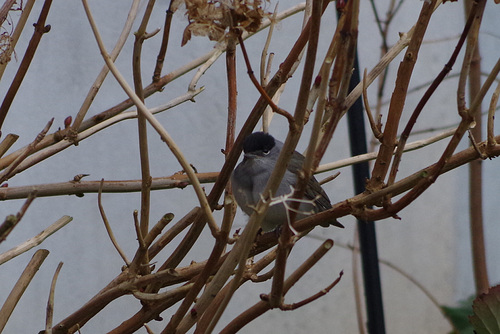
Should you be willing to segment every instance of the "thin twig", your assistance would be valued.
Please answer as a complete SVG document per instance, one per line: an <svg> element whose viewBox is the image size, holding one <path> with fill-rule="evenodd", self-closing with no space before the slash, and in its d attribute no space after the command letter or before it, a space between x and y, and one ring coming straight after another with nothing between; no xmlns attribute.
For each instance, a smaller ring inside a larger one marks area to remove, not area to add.
<svg viewBox="0 0 500 334"><path fill-rule="evenodd" d="M142 235L142 231L140 225L138 212L139 211L135 210L133 212L133 218L135 230L137 238L139 245L139 249L145 249L145 245L144 240Z"/></svg>
<svg viewBox="0 0 500 334"><path fill-rule="evenodd" d="M257 303L232 320L220 333L223 334L236 333L244 326L256 318L272 308L270 304L267 296L261 296L262 300ZM284 293L288 292L291 287L315 264L333 247L333 240L326 240L308 259L287 278L284 284Z"/></svg>
<svg viewBox="0 0 500 334"><path fill-rule="evenodd" d="M71 127L67 132L73 139L77 133L82 130L80 127L90 106L109 72L108 66L104 65L91 87L75 118ZM140 0L134 0L129 11L127 18L121 33L110 55L112 61L115 61L122 49L129 35L138 12Z"/></svg>
<svg viewBox="0 0 500 334"><path fill-rule="evenodd" d="M50 289L46 312L46 320L45 333L43 334L52 334L53 313L54 311L54 300L55 288L58 276L63 264L63 262L59 262L53 277Z"/></svg>
<svg viewBox="0 0 500 334"><path fill-rule="evenodd" d="M36 197L36 192L31 192L28 196L27 200L23 204L19 211L18 211L16 215L11 215L7 216L4 222L0 226L0 243L3 242L15 227L21 220L28 208Z"/></svg>
<svg viewBox="0 0 500 334"><path fill-rule="evenodd" d="M4 54L10 56L14 51L16 45L23 30L33 7L35 0L27 0L24 6L21 11L21 16L20 16L13 34L10 37L10 42L8 46L8 49L4 51ZM7 66L9 62L2 62L0 65L0 81L2 77Z"/></svg>
<svg viewBox="0 0 500 334"><path fill-rule="evenodd" d="M494 121L496 108L500 94L500 82L499 82L491 98L490 105L488 110L487 133L487 149L494 147L497 143L495 140L494 135Z"/></svg>
<svg viewBox="0 0 500 334"><path fill-rule="evenodd" d="M98 192L98 205L99 211L109 237L113 245L127 266L129 266L130 262L127 258L124 252L119 245L113 233L108 220L105 213L102 203L102 187L104 180L102 178L100 188Z"/></svg>
<svg viewBox="0 0 500 334"><path fill-rule="evenodd" d="M74 141L79 142L104 129L114 124L124 120L136 118L138 113L134 110L129 112L125 112L100 122L76 135L76 138L61 140L47 148L22 161L16 169L16 174L27 169L49 157L56 154L65 149L73 145ZM202 88L189 92L171 100L166 104L155 107L149 110L154 114L170 109L180 104L193 99L193 98L204 90L202 86ZM17 151L0 160L0 169L8 163L12 163L12 158L19 158L20 154ZM41 145L42 147L44 139L33 149L37 151ZM85 126L86 122L83 123Z"/></svg>
<svg viewBox="0 0 500 334"><path fill-rule="evenodd" d="M274 112L283 116L288 120L290 126L292 126L295 122L294 118L291 114L284 110L278 107L264 89L259 83L255 76L251 66L241 34L238 34L239 43L242 51L247 69L247 73L249 76L252 82L259 92L265 99Z"/></svg>
<svg viewBox="0 0 500 334"><path fill-rule="evenodd" d="M365 69L364 71L362 84L363 92L362 94L363 98L363 102L365 107L369 122L371 128L374 136L376 139L380 139L382 137L381 128L380 122L378 123L375 122L370 106L368 99L367 93L366 76L367 70Z"/></svg>
<svg viewBox="0 0 500 334"><path fill-rule="evenodd" d="M68 216L64 216L58 220L47 228L34 237L15 247L1 254L0 255L0 265L25 252L37 246L42 243L45 239L64 226L70 222L74 218Z"/></svg>
<svg viewBox="0 0 500 334"><path fill-rule="evenodd" d="M170 0L169 8L167 9L163 31L163 35L161 44L159 52L157 58L156 64L153 75L153 82L157 82L159 80L163 66L168 45L170 33L170 29L173 15L177 9L174 5L175 0Z"/></svg>
<svg viewBox="0 0 500 334"><path fill-rule="evenodd" d="M52 0L45 0L39 16L38 21L34 24L35 30L26 50L25 54L21 62L11 85L8 90L2 103L0 106L0 130L1 128L13 101L24 78L32 61L41 39L44 34L50 31L50 25L45 26L46 19L52 3Z"/></svg>
<svg viewBox="0 0 500 334"><path fill-rule="evenodd" d="M145 247L149 247L166 226L169 223L174 219L174 215L171 213L167 213L157 222L145 237L144 240Z"/></svg>
<svg viewBox="0 0 500 334"><path fill-rule="evenodd" d="M24 150L1 174L0 172L0 183L10 178L19 172L20 170L17 168L26 157L35 151L37 144L43 139L50 128L55 118L52 118L45 127L37 136Z"/></svg>

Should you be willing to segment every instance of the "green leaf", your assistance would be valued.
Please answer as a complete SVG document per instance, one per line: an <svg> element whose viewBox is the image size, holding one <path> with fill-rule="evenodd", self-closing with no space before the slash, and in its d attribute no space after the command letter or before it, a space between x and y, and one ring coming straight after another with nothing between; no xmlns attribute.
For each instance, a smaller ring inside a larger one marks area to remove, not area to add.
<svg viewBox="0 0 500 334"><path fill-rule="evenodd" d="M451 333L458 334L473 334L473 328L469 321L469 316L473 315L472 308L472 302L475 296L471 296L465 300L459 302L459 306L454 307L444 306L441 307L446 317L452 322L454 326L454 331Z"/></svg>

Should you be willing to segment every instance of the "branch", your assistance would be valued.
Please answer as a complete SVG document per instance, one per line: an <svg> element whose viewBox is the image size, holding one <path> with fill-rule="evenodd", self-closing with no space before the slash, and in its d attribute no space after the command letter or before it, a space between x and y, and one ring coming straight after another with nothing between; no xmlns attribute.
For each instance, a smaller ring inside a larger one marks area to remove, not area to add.
<svg viewBox="0 0 500 334"><path fill-rule="evenodd" d="M137 117L137 111L131 111L129 112L125 112L108 119L99 122L95 125L81 132L73 139L68 138L61 140L56 143L21 162L16 170L17 173L21 172L27 169L53 155L73 145L75 140L78 142L89 137L94 134L114 124L127 119L132 119ZM197 95L202 92L204 88L200 88L195 91L190 92L173 99L166 104L150 109L151 113L155 114L174 107L180 104L193 99ZM18 157L24 153L21 148L21 152L17 151L0 160L0 168L5 165L2 163L12 163L12 158L20 158ZM32 153L39 150L47 137L44 137L36 146Z"/></svg>
<svg viewBox="0 0 500 334"><path fill-rule="evenodd" d="M0 187L0 200L6 200L27 198L35 189L37 192L37 197L57 196L68 195L75 195L80 197L86 193L99 193L100 181L73 181L56 183L14 187ZM190 184L189 176L183 174L175 174L171 176L152 178L151 187L152 190L157 190L177 188L183 188ZM141 190L142 180L120 180L112 181L108 180L103 182L102 193L116 193L137 192ZM200 183L214 183L218 175L217 171L207 173L198 173L196 175Z"/></svg>
<svg viewBox="0 0 500 334"><path fill-rule="evenodd" d="M63 263L64 262L59 262L53 277L50 289L49 296L47 304L46 317L46 323L45 330L44 334L52 334L53 313L54 309L54 301L55 287L59 273L62 267Z"/></svg>
<svg viewBox="0 0 500 334"><path fill-rule="evenodd" d="M195 191L204 213L208 221L208 224L214 235L218 228L213 216L205 194L191 166L168 133L137 96L128 85L123 77L109 57L106 51L92 16L86 0L82 0L87 15L100 50L106 63L117 80L127 94L134 102L140 112L143 113L148 121L158 133L162 139L168 146L177 159L180 164L188 175Z"/></svg>
<svg viewBox="0 0 500 334"><path fill-rule="evenodd" d="M139 242L139 247L131 264L130 271L143 274L149 271L147 250L144 246L143 237L148 233L149 227L150 199L151 185L151 179L148 147L147 126L147 122L143 113L138 113L138 123L139 145L140 161L142 181L141 190L141 198L140 221L137 227L137 234ZM133 72L134 91L138 98L144 103L144 99L141 68L141 62L142 46L145 39L150 37L146 31L148 22L151 16L155 0L149 0L142 20L140 26L135 34L135 38L133 50L133 62L132 66Z"/></svg>
<svg viewBox="0 0 500 334"><path fill-rule="evenodd" d="M374 191L380 189L384 184L385 177L390 165L391 159L396 143L396 138L398 126L405 102L409 84L418 55L422 41L432 14L438 1L434 0L429 2L424 2L416 24L415 29L404 58L399 67L394 90L389 108L386 124L381 141L380 150L374 165L371 178L365 187L369 191Z"/></svg>
<svg viewBox="0 0 500 334"><path fill-rule="evenodd" d="M91 87L80 108L70 129L66 131L72 138L81 130L80 127L90 106L109 72L108 66L104 65ZM124 27L110 55L112 61L115 61L122 49L129 35L138 12L140 0L134 0L129 11Z"/></svg>
<svg viewBox="0 0 500 334"><path fill-rule="evenodd" d="M115 237L105 213L102 203L102 188L104 180L103 178L100 183L100 187L98 193L98 206L100 214L106 229L108 235L113 245L125 263L127 267L131 264L124 252L119 245Z"/></svg>
<svg viewBox="0 0 500 334"><path fill-rule="evenodd" d="M49 253L49 250L41 249L36 251L32 258L26 267L18 280L11 291L5 302L0 310L0 332L2 332L9 318L21 297L29 284L38 270Z"/></svg>
<svg viewBox="0 0 500 334"><path fill-rule="evenodd" d="M0 243L4 241L11 232L20 221L31 204L35 198L35 192L31 192L28 196L27 200L26 200L21 208L16 215L11 215L7 216L4 222L0 226Z"/></svg>
<svg viewBox="0 0 500 334"><path fill-rule="evenodd" d="M8 49L3 52L10 58L11 55L14 51L17 43L21 34L24 29L25 25L33 7L35 0L28 0L25 4L21 11L21 15L16 25L14 32L10 37L10 42L8 46ZM0 63L0 81L3 76L5 70L9 62L8 61Z"/></svg>
<svg viewBox="0 0 500 334"><path fill-rule="evenodd" d="M70 222L73 218L68 216L64 216L58 220L47 228L34 237L19 245L1 254L0 255L0 265L25 252L39 245L48 237L58 230L63 227Z"/></svg>
<svg viewBox="0 0 500 334"><path fill-rule="evenodd" d="M45 26L45 22L52 2L52 0L45 0L37 22L34 24L35 30L26 50L25 54L21 62L11 85L8 90L4 99L0 107L0 130L16 94L25 76L33 58L43 35L44 34L50 31L50 25Z"/></svg>
<svg viewBox="0 0 500 334"><path fill-rule="evenodd" d="M465 42L473 23L476 22L476 12L479 6L474 6L474 9L470 13L459 40L449 60L441 71L433 81L424 94L418 103L402 133L397 144L397 149L394 155L392 166L389 174L388 185L392 184L395 180L401 159L405 144L417 120L430 98L444 79L446 75L450 72Z"/></svg>
<svg viewBox="0 0 500 334"><path fill-rule="evenodd" d="M0 183L10 178L21 171L17 168L26 157L35 151L37 145L45 136L52 124L55 118L52 118L45 127L37 136L23 151L9 166L9 167L0 174Z"/></svg>

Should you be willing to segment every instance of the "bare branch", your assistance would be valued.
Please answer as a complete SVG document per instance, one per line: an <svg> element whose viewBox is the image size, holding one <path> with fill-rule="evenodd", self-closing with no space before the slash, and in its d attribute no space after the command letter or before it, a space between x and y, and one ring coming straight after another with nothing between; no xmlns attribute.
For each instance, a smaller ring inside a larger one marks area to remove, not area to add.
<svg viewBox="0 0 500 334"><path fill-rule="evenodd" d="M127 258L125 254L119 245L113 233L108 220L105 213L102 203L102 187L104 180L103 178L101 181L99 190L98 195L98 203L99 211L109 237L113 245L127 266L129 266L130 262Z"/></svg>
<svg viewBox="0 0 500 334"><path fill-rule="evenodd" d="M74 218L67 216L63 216L58 220L47 228L34 237L19 245L1 254L0 255L0 264L2 264L42 243L45 239L64 226L70 222Z"/></svg>
<svg viewBox="0 0 500 334"><path fill-rule="evenodd" d="M59 262L53 277L50 289L48 301L47 303L46 318L45 334L52 334L53 313L54 309L54 300L55 288L58 276L63 264L63 262Z"/></svg>
<svg viewBox="0 0 500 334"><path fill-rule="evenodd" d="M0 333L4 329L7 322L9 318L17 304L27 287L49 253L49 250L41 249L36 251L32 258L28 264L18 280L0 310Z"/></svg>

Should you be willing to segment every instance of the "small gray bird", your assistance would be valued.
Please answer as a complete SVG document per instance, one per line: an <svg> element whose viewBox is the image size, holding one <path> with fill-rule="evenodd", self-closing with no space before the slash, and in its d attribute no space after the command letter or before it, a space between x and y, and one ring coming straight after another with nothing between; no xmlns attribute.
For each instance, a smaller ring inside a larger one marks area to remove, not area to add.
<svg viewBox="0 0 500 334"><path fill-rule="evenodd" d="M270 177L284 143L274 139L270 134L262 132L256 132L246 137L243 143L244 159L235 169L231 177L233 193L237 203L247 215L251 215L260 198ZM304 218L309 215L329 209L331 205L329 198L314 176L310 177L303 199L309 200L300 204L297 215L297 220ZM276 192L274 198L292 193L297 181L297 174L301 169L305 157L295 150L279 187ZM282 202L269 207L261 227L264 232L271 231L282 225L287 218L286 208ZM330 222L321 225L326 227Z"/></svg>

